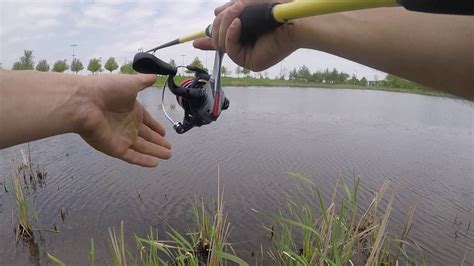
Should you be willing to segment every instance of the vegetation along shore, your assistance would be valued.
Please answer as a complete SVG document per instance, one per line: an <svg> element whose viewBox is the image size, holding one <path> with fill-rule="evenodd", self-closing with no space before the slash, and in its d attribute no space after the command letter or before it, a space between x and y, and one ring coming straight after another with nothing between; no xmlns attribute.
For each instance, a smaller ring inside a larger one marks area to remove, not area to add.
<svg viewBox="0 0 474 266"><path fill-rule="evenodd" d="M221 68L223 86L283 87L296 87L329 88L347 89L378 90L420 94L427 95L447 97L456 97L449 94L433 90L410 81L388 74L384 79L378 80L376 77L372 80L343 72L336 69L331 69L320 70L313 72L305 65L285 73L281 73L277 77L270 78L267 72L254 73L245 68L237 67L233 71L224 66ZM66 59L56 61L51 69L48 63L45 59L41 60L35 66L33 51L29 50L25 50L19 61L15 62L12 67L13 70L33 70L45 72L52 71L61 73L69 70L76 74L80 74L86 68L93 75L100 74L105 70L110 73L136 74L132 66L132 62L124 62L120 67L113 56L108 58L103 66L101 58L91 58L86 67L79 58L74 58L73 62L69 65ZM200 59L197 56L190 65L207 70L204 66ZM193 73L181 72L179 77L175 80L178 82L185 79ZM159 77L155 86L160 87L163 85L165 77ZM169 63L176 66L176 62L172 59ZM0 69L4 67L0 63Z"/></svg>

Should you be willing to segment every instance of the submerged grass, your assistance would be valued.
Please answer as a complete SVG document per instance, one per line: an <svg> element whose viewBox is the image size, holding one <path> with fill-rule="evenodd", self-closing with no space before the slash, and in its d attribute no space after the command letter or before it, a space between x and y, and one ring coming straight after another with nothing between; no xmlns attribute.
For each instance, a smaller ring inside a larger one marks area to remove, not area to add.
<svg viewBox="0 0 474 266"><path fill-rule="evenodd" d="M23 189L21 181L19 176L20 172L19 168L13 170L12 178L13 188L13 195L17 206L16 221L17 221L15 229L17 240L21 237L29 238L33 237L33 231L30 219L28 208L28 200L27 195Z"/></svg>
<svg viewBox="0 0 474 266"><path fill-rule="evenodd" d="M41 231L38 228L34 229L32 225L36 226L40 224L39 212L35 209L34 204L30 206L30 200L37 188L45 185L46 177L47 173L38 166L34 169L33 165L30 161L30 156L26 156L21 148L21 159L19 162L15 160L12 165L11 188L12 196L17 209L12 211L12 223L14 230L17 243L22 240L30 246L30 250L36 251L31 253L33 258L38 255L38 244L36 243L33 231ZM4 192L8 193L6 182L4 180L3 185ZM43 230L47 232L52 230ZM33 202L35 201L33 196Z"/></svg>
<svg viewBox="0 0 474 266"><path fill-rule="evenodd" d="M288 265L395 265L405 262L411 264L427 264L426 258L422 256L420 261L411 254L420 254L421 250L416 244L409 241L408 236L416 207L408 209L407 219L401 230L400 235L396 237L389 233L389 221L398 185L386 180L375 194L367 208L362 209L358 203L360 179L355 179L351 187L341 181L337 181L329 200L325 202L321 193L311 180L299 174L290 174L303 183L297 187L301 195L310 195L303 202L300 197L286 195L284 201L287 206L276 214L267 214L254 210L257 213L273 221L271 228L266 228L272 235L271 246L266 250L262 248L255 264ZM229 242L231 226L224 211L224 189L220 188L219 176L217 200L212 212L207 209L202 199L193 205L195 224L187 233L182 234L172 227L165 234L166 240L159 237L159 233L152 230L145 237L133 236L138 250L132 252L126 245L123 221L119 230L109 229L109 241L112 265L122 266L129 265L215 265L249 265L244 260L238 257ZM93 266L95 262L94 243L91 239L90 261ZM51 260L60 265L61 261L55 257L50 256ZM408 252L409 247L414 249Z"/></svg>
<svg viewBox="0 0 474 266"><path fill-rule="evenodd" d="M230 243L228 243L228 238L231 231L231 226L224 211L224 189L220 190L220 185L219 168L218 171L218 195L214 213L209 212L205 207L203 199L198 205L193 205L193 210L196 224L194 229L191 229L190 232L184 235L172 228L167 234L171 240L167 241L159 240L157 232L154 236L152 232L145 239L136 236L137 243L140 249L140 258L147 263L150 263L145 265L173 264L178 265L208 265L215 266L224 264L229 261L241 265L249 265L244 261L237 257Z"/></svg>

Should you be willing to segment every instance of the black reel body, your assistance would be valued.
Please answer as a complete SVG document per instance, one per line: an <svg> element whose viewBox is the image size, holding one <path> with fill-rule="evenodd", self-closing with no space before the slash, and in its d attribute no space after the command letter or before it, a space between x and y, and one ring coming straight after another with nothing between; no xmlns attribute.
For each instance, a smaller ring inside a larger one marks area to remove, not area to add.
<svg viewBox="0 0 474 266"><path fill-rule="evenodd" d="M186 66L188 70L194 72L194 77L184 80L179 86L175 84L174 79L177 72L177 68L171 66L149 53L139 53L134 57L133 68L138 72L148 74L164 75L168 76L163 88L163 98L166 85L176 97L178 103L185 111L183 122L175 122L168 116L163 104L163 111L170 122L173 123L173 127L178 134L182 134L194 127L199 127L210 123L217 120L222 110L228 109L230 103L220 86L220 70L222 55L216 51L216 60L213 74L211 75L205 70L192 66ZM215 73L216 65L219 65L217 74Z"/></svg>

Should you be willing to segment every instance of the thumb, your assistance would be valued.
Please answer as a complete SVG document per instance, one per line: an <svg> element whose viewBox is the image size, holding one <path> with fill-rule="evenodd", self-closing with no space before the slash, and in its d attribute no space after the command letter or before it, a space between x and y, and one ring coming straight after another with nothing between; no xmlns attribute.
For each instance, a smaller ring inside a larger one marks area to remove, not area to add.
<svg viewBox="0 0 474 266"><path fill-rule="evenodd" d="M152 74L137 74L139 75L135 75L135 77L138 81L138 86L137 91L140 91L144 89L152 86L156 81L156 75Z"/></svg>

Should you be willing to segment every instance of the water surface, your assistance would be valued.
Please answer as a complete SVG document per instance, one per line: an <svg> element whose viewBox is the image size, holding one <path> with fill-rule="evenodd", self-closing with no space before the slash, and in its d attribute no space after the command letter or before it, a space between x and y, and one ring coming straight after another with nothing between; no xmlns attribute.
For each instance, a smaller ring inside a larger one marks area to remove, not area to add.
<svg viewBox="0 0 474 266"><path fill-rule="evenodd" d="M32 203L39 212L42 228L49 229L56 225L61 232L56 234L45 232L35 238L41 255L30 257L31 248L21 243L15 245L11 219L14 207L11 194L0 192L0 265L23 265L28 262L44 264L43 252L48 252L61 258L70 265L86 265L90 238L94 237L99 264L107 257L107 228L124 221L127 231L145 235L150 226L160 230L166 229L168 224L184 231L192 220L191 205L194 196L202 196L206 199L215 198L217 191L217 164L221 170L221 181L225 187L226 208L233 226L232 239L241 256L253 262L250 253L259 249L261 243L268 244L268 238L261 226L261 218L252 213L251 208L272 212L281 206L281 193L295 193L295 179L288 176L287 172L299 172L309 177L328 197L339 175L349 180L354 176L361 176L361 200L367 202L375 190L387 179L398 180L400 186L392 218L392 233L399 232L409 206L418 203L410 239L419 243L433 265L446 265L459 264L467 250L472 250L466 260L473 261L474 225L467 231L468 224L474 216L473 104L454 99L382 91L296 88L240 88L228 87L225 92L231 101L231 107L213 124L192 130L183 136L175 134L159 109L161 90L152 87L138 96L154 116L166 126L168 137L173 145L173 158L154 169L136 167L101 154L88 147L78 136L70 134L31 143L33 162L45 167L48 173L47 185L37 190L31 198ZM10 179L11 159L19 157L19 146L0 151L0 181ZM173 117L180 120L182 113L178 108L172 110L166 105ZM68 214L63 224L60 215L59 208L67 209Z"/></svg>

